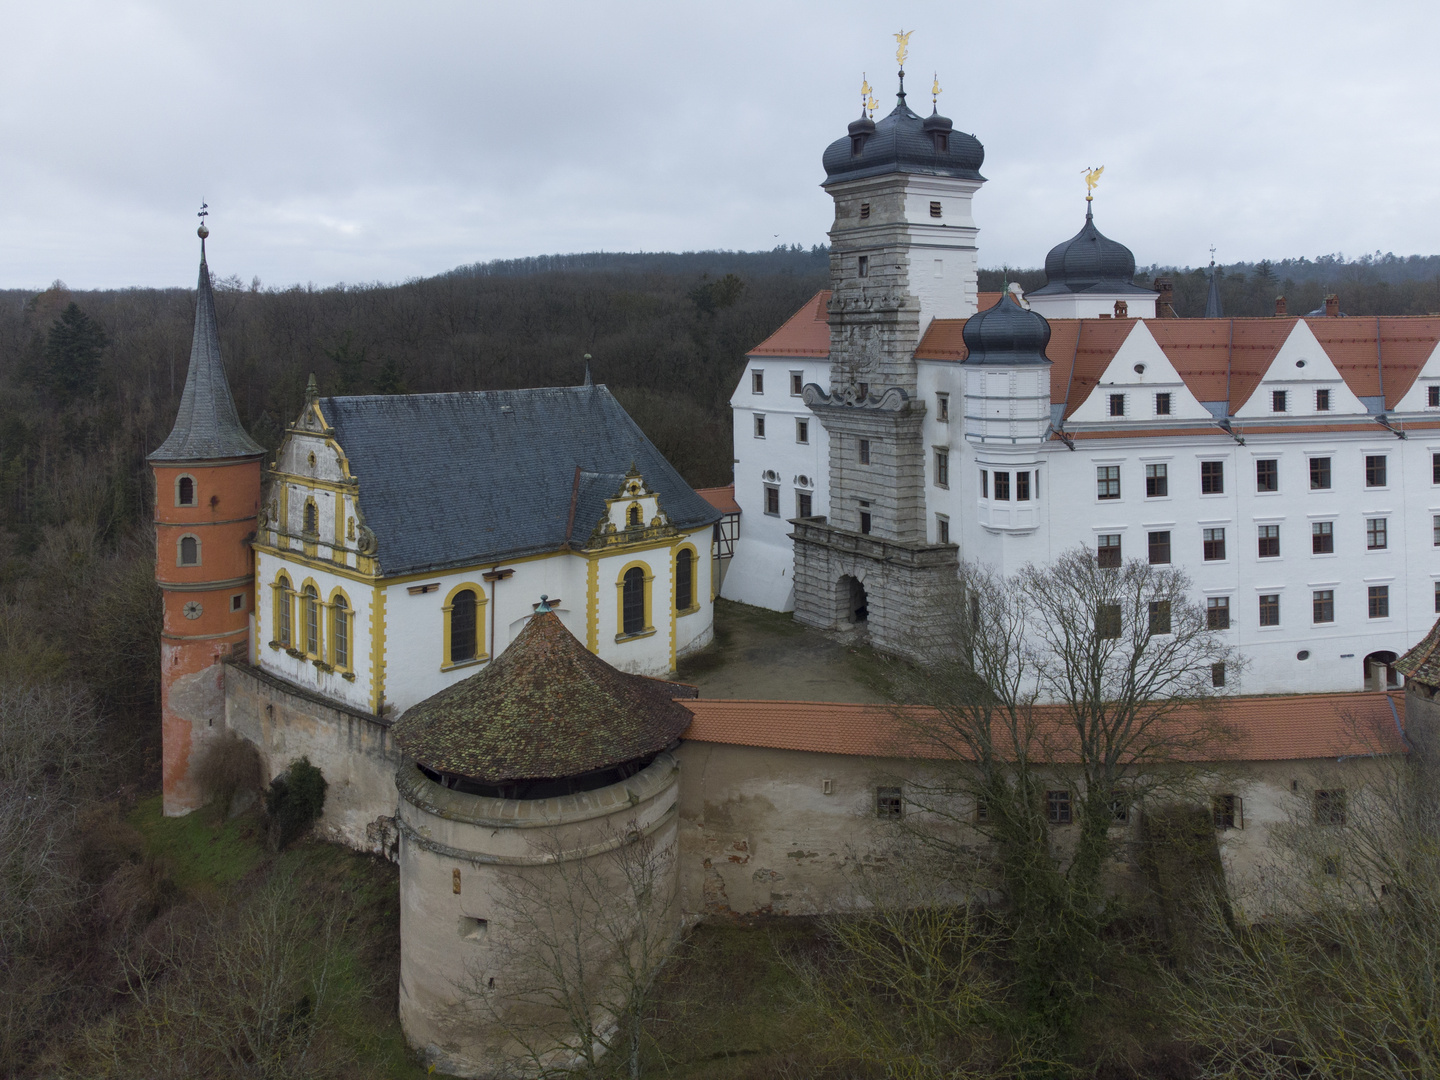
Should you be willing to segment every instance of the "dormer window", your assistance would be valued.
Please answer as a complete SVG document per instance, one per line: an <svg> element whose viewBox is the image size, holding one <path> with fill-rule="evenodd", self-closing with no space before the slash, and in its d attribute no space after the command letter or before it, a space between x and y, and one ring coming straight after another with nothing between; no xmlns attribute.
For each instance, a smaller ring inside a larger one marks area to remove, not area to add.
<svg viewBox="0 0 1440 1080"><path fill-rule="evenodd" d="M865 139L864 135L854 135L852 138L852 156L859 156L862 152Z"/></svg>
<svg viewBox="0 0 1440 1080"><path fill-rule="evenodd" d="M948 152L948 132L938 131L933 133L934 144L934 148L937 153L944 153Z"/></svg>
<svg viewBox="0 0 1440 1080"><path fill-rule="evenodd" d="M642 511L639 504L633 504L628 508L627 528L632 529L638 529L642 527Z"/></svg>
<svg viewBox="0 0 1440 1080"><path fill-rule="evenodd" d="M308 499L304 507L303 526L303 533L310 535L318 535L318 512L316 504Z"/></svg>

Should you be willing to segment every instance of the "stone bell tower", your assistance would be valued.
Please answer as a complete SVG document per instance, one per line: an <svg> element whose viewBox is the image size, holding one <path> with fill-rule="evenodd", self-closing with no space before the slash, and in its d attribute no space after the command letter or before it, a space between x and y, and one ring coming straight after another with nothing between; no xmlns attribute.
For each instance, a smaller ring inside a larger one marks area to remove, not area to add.
<svg viewBox="0 0 1440 1080"><path fill-rule="evenodd" d="M261 489L261 461L264 451L241 427L221 359L214 303L204 245L209 230L202 224L196 319L188 372L173 431L149 457L155 475L156 577L163 595L164 615L161 646L163 807L167 816L179 816L199 807L204 799L191 773L207 743L224 730L223 657L245 654L254 599L253 564L250 543L256 531Z"/></svg>
<svg viewBox="0 0 1440 1080"><path fill-rule="evenodd" d="M878 648L904 652L904 635L924 597L942 577L954 578L958 549L927 544L924 494L926 455L922 431L925 403L918 399L915 349L932 318L965 318L976 312L978 252L970 201L982 183L983 146L935 111L923 119L907 107L902 68L897 103L890 115L875 123L866 110L824 154L825 188L836 204L831 232L830 387L806 386L803 397L829 435L830 513L828 519L797 519L794 531L796 619L813 626L864 631Z"/></svg>

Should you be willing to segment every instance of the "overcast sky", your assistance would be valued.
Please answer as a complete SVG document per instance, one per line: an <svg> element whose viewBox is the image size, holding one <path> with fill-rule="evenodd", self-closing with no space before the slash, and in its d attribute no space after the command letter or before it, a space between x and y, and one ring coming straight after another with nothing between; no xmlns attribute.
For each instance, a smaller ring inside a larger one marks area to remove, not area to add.
<svg viewBox="0 0 1440 1080"><path fill-rule="evenodd" d="M858 114L862 71L889 112L895 91L894 32L910 29L910 105L927 113L933 72L944 87L939 109L984 143L986 184L974 201L983 266L1034 266L1083 221L1083 167L1105 165L1094 207L1101 230L1131 246L1140 263L1203 264L1213 243L1221 261L1297 255L1440 252L1440 141L1437 137L1439 3L942 2L938 3L636 2L455 3L276 0L219 3L0 0L0 287L37 287L61 277L73 288L193 283L195 213L203 196L212 207L211 269L270 284L397 281L491 258L592 250L768 249L778 243L822 243L831 219L820 155Z"/></svg>

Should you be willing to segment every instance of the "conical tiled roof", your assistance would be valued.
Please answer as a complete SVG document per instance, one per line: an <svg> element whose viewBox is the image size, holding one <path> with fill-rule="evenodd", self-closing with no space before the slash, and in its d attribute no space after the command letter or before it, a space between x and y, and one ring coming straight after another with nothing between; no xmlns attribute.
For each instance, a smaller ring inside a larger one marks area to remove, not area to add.
<svg viewBox="0 0 1440 1080"><path fill-rule="evenodd" d="M252 457L264 454L264 449L249 436L240 423L221 359L213 297L202 237L202 253L197 290L196 318L187 378L173 429L165 441L148 457L151 462L179 462Z"/></svg>
<svg viewBox="0 0 1440 1080"><path fill-rule="evenodd" d="M659 752L681 735L693 716L673 698L689 689L655 679L620 672L590 652L567 629L556 614L542 607L505 651L481 672L445 689L407 710L394 727L395 740L403 752L431 770L462 776L486 785L579 776Z"/></svg>
<svg viewBox="0 0 1440 1080"><path fill-rule="evenodd" d="M1437 620L1425 637L1396 661L1394 667L1409 680L1413 680L1434 687L1440 686L1440 620Z"/></svg>

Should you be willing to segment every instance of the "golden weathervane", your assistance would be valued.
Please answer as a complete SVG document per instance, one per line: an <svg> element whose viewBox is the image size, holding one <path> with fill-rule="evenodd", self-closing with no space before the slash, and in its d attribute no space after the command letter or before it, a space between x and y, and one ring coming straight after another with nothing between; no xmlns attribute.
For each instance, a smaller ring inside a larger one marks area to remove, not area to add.
<svg viewBox="0 0 1440 1080"><path fill-rule="evenodd" d="M938 79L938 72L936 72L932 86L932 103L938 110L938 96L942 91Z"/></svg>
<svg viewBox="0 0 1440 1080"><path fill-rule="evenodd" d="M877 109L879 104L876 98L872 95L868 97L867 106L869 114L872 119L874 114Z"/></svg>
<svg viewBox="0 0 1440 1080"><path fill-rule="evenodd" d="M1089 168L1082 170L1087 187L1087 193L1086 197L1087 201L1093 200L1093 191L1097 185L1099 179L1105 168L1103 165L1097 168Z"/></svg>
<svg viewBox="0 0 1440 1080"><path fill-rule="evenodd" d="M908 39L914 31L906 32L902 31L894 35L898 45L896 53L896 59L899 66L903 69L904 63L908 53Z"/></svg>

